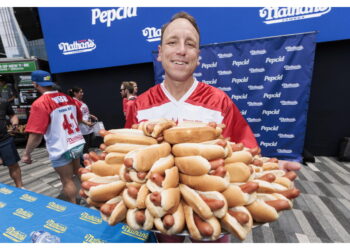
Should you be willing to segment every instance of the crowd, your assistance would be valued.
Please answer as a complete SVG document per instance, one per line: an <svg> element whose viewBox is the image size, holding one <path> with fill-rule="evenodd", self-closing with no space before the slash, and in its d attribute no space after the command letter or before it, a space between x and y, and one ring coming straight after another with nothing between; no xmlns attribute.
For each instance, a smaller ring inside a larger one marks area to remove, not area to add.
<svg viewBox="0 0 350 250"><path fill-rule="evenodd" d="M248 124L230 98L222 91L210 85L197 81L193 74L199 63L199 53L200 31L193 16L181 11L162 27L160 44L158 48L158 61L162 63L165 73L165 77L163 82L154 86L139 96L137 96L137 83L132 81L123 81L120 86L120 93L123 99L122 105L126 121L125 127L129 128L133 125L145 120L164 118L179 122L189 120L194 120L204 122L212 121L218 124L222 123L226 125L223 135L230 138L234 142L241 142L247 147L259 150L258 144ZM29 133L28 141L22 156L22 163L31 163L31 153L41 142L44 137L52 166L59 176L62 183L64 193L68 201L75 203L78 191L73 180L74 175L78 176L78 170L81 166L83 154L88 152L91 145L94 123L99 119L94 115L90 114L89 108L83 100L84 90L79 87L70 88L67 95L55 89L49 73L41 70L32 72L32 82L35 88L41 95L32 105L25 132ZM6 128L6 115L10 117L10 121L14 131L18 125L18 119L9 104L12 97L10 91L4 91L0 100L0 155L4 165L8 167L11 176L17 187L22 187L21 172L18 163L19 157L12 138ZM157 234L158 242L182 242L185 237ZM286 170L300 170L300 163L280 161L281 167ZM229 242L228 236L224 236L215 242ZM5 84L0 80L0 87Z"/></svg>

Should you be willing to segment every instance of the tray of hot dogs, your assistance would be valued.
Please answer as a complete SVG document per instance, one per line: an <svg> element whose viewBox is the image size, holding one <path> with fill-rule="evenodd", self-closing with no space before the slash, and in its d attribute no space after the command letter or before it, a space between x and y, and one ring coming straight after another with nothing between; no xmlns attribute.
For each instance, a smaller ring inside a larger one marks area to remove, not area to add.
<svg viewBox="0 0 350 250"><path fill-rule="evenodd" d="M231 142L221 136L224 125L213 123L206 124L185 122L177 125L172 121L162 119L142 122L131 129L116 129L99 131L103 139L99 153L93 152L84 155L84 168L80 169L82 188L79 192L89 205L100 210L102 218L112 226L123 221L136 230L150 230L163 234L189 236L196 240L215 240L226 234L231 234L243 241L254 227L277 220L283 210L292 209L292 201L301 193L294 186L294 179L298 176L293 172L286 173L278 168L278 159L261 156L259 148L249 149L238 143Z"/></svg>

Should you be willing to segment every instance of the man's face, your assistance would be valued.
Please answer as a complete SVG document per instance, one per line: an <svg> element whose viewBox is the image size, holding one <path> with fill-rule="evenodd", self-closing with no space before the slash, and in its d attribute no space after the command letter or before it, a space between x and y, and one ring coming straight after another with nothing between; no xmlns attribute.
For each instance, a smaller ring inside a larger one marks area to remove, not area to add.
<svg viewBox="0 0 350 250"><path fill-rule="evenodd" d="M166 79L174 81L185 81L192 77L192 75L198 65L199 49L199 35L196 30L193 26L187 19L179 18L170 23L164 32L163 37L163 41L159 48L159 54L157 60L161 62L166 74Z"/></svg>
<svg viewBox="0 0 350 250"><path fill-rule="evenodd" d="M127 96L127 93L125 88L122 86L120 88L121 97L124 98L128 97Z"/></svg>

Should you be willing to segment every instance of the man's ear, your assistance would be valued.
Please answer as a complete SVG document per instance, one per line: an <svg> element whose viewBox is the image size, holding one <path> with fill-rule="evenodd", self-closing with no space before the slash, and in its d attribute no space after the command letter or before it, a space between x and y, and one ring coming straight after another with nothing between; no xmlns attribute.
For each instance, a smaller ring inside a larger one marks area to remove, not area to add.
<svg viewBox="0 0 350 250"><path fill-rule="evenodd" d="M161 45L158 45L158 52L157 61L160 62L161 62Z"/></svg>

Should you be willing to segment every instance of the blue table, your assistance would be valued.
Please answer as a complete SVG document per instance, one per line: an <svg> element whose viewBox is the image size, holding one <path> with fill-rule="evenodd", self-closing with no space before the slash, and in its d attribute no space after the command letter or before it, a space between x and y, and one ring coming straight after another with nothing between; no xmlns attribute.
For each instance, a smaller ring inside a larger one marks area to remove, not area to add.
<svg viewBox="0 0 350 250"><path fill-rule="evenodd" d="M39 194L30 191L19 189L15 187L0 183L0 243L8 242L15 242L20 243L31 242L30 233L33 231L43 230L59 237L62 243L134 243L155 242L153 233L147 231L131 229L128 225L121 223L114 226L110 226L102 219L98 210L87 208L57 199Z"/></svg>

